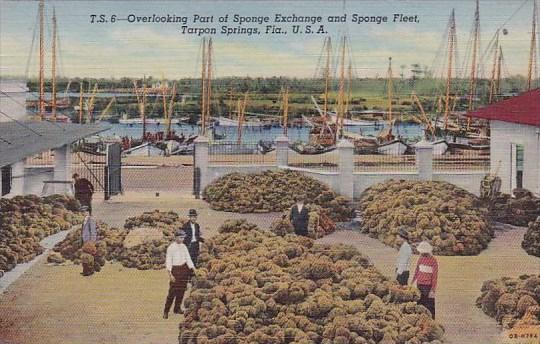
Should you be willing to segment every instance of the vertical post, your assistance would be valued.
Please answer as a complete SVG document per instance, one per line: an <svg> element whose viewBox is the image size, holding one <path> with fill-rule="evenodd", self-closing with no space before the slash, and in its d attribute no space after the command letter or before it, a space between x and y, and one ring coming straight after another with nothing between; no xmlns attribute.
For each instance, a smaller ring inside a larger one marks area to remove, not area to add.
<svg viewBox="0 0 540 344"><path fill-rule="evenodd" d="M353 199L354 193L354 145L348 140L343 139L338 142L337 148L339 160L339 192L341 195L350 199Z"/></svg>
<svg viewBox="0 0 540 344"><path fill-rule="evenodd" d="M415 145L416 159L416 165L419 179L422 180L431 181L433 178L433 145L425 140L422 140Z"/></svg>
<svg viewBox="0 0 540 344"><path fill-rule="evenodd" d="M288 164L288 149L289 142L288 137L282 135L282 136L277 137L275 141L276 147L276 154L277 166L287 166Z"/></svg>
<svg viewBox="0 0 540 344"><path fill-rule="evenodd" d="M24 160L17 162L12 164L12 184L11 191L8 196L15 196L24 194L24 183L25 175L24 177L25 168L25 164Z"/></svg>
<svg viewBox="0 0 540 344"><path fill-rule="evenodd" d="M200 185L199 194L202 194L202 192L208 183L209 182L208 173L208 169L209 141L207 137L203 136L199 136L194 142L195 146L195 161L194 168L198 168L200 172Z"/></svg>
<svg viewBox="0 0 540 344"><path fill-rule="evenodd" d="M54 177L53 177L55 181L69 181L71 177L71 148L70 144L66 144L54 150L55 161L54 170ZM55 184L54 192L60 194L70 194L71 191L68 184Z"/></svg>

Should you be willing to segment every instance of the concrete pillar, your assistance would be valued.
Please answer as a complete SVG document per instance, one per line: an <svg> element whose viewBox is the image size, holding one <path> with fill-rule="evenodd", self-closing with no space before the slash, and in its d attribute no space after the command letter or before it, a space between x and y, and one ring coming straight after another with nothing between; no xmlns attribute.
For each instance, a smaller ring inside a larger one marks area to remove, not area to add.
<svg viewBox="0 0 540 344"><path fill-rule="evenodd" d="M354 145L350 141L342 139L338 144L337 149L339 161L339 193L343 196L353 200L354 192Z"/></svg>
<svg viewBox="0 0 540 344"><path fill-rule="evenodd" d="M23 195L24 191L24 185L25 177L24 173L25 169L25 161L22 160L11 165L12 169L12 184L11 191L8 196L12 196Z"/></svg>
<svg viewBox="0 0 540 344"><path fill-rule="evenodd" d="M287 166L288 164L289 138L283 135L278 137L277 137L275 141L276 147L276 153L277 165L280 166Z"/></svg>
<svg viewBox="0 0 540 344"><path fill-rule="evenodd" d="M54 151L55 162L53 176L54 181L58 181L67 182L71 181L71 145L67 144L56 149ZM54 193L61 194L71 194L71 189L69 184L54 184Z"/></svg>
<svg viewBox="0 0 540 344"><path fill-rule="evenodd" d="M429 142L422 140L415 145L416 159L416 165L419 179L422 180L431 181L433 178L433 145Z"/></svg>
<svg viewBox="0 0 540 344"><path fill-rule="evenodd" d="M194 142L195 148L195 167L199 169L200 173L200 186L199 195L196 195L196 197L202 195L204 188L208 185L209 181L208 169L209 151L209 139L204 136L198 136Z"/></svg>

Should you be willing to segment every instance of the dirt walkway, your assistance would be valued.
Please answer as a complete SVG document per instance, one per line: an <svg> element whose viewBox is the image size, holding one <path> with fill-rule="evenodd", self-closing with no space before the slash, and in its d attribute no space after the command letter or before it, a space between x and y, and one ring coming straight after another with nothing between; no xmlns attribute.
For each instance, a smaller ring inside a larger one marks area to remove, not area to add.
<svg viewBox="0 0 540 344"><path fill-rule="evenodd" d="M87 278L80 277L81 267L70 264L63 266L54 266L39 262L32 267L0 296L0 344L60 344L177 344L179 316L172 316L167 320L162 319L163 305L168 288L168 280L164 270L142 271L124 268L119 264L106 264L101 272ZM265 228L280 214L240 214L211 211L205 202L188 197L182 198L172 194L162 193L157 197L151 193L145 194L129 193L121 197L117 197L106 203L101 202L94 205L95 217L114 226L122 226L127 217L139 215L143 212L156 209L176 211L182 215L192 208L197 209L204 236L209 237L215 234L219 225L227 218L245 218Z"/></svg>
<svg viewBox="0 0 540 344"><path fill-rule="evenodd" d="M476 298L480 295L480 291L483 281L498 278L505 276L516 277L522 274L540 274L540 259L526 254L521 247L521 242L525 232L524 228L502 226L496 232L496 237L490 244L487 250L475 257L438 257L439 265L439 276L436 301L437 320L446 328L446 343L457 344L469 343L474 344L492 344L501 342L502 334L494 319L487 316L479 309L475 305ZM397 251L384 245L377 240L356 232L346 231L339 231L318 241L322 243L340 243L351 244L367 255L379 270L388 277L393 278ZM416 265L417 257L413 257L411 271Z"/></svg>
<svg viewBox="0 0 540 344"><path fill-rule="evenodd" d="M39 263L34 266L0 296L0 343L27 344L33 343L48 344L66 343L71 344L177 344L179 317L171 316L169 320L161 319L163 303L167 290L167 278L164 270L152 271L141 271L123 268L120 264L107 264L100 273L85 279L79 275L81 268L73 265L55 266ZM528 255L519 247L524 229L515 229L511 231L499 232L487 251L476 257L439 257L440 267L439 290L437 300L438 320L445 326L447 343L495 344L501 335L494 319L488 317L475 307L474 303L484 280L506 276L516 276L523 273L540 273L540 259ZM227 218L246 218L265 229L280 214L237 214L211 211L203 201L189 197L181 198L173 194L161 193L158 198L153 194L127 194L95 205L96 217L112 225L122 226L126 218L152 209L173 210L185 215L189 208L197 208L204 235L208 237L215 234L218 226ZM388 276L392 277L397 251L385 246L378 241L356 232L340 231L320 240L321 243L341 243L352 244L371 258L378 269Z"/></svg>

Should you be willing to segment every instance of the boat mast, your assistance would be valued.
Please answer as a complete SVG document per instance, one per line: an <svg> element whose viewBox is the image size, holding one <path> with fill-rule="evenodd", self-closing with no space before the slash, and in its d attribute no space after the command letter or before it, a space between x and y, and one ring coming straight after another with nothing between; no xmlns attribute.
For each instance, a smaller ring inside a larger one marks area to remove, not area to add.
<svg viewBox="0 0 540 344"><path fill-rule="evenodd" d="M174 107L174 103L176 94L176 84L174 84L172 89L170 101L168 111L166 117L167 115L167 118L166 139L171 139L171 124Z"/></svg>
<svg viewBox="0 0 540 344"><path fill-rule="evenodd" d="M288 117L289 97L289 88L287 87L283 95L283 132L284 136L288 136Z"/></svg>
<svg viewBox="0 0 540 344"><path fill-rule="evenodd" d="M393 122L392 105L393 95L392 66L392 57L389 57L389 65L387 74L388 76L388 84L387 88L388 98L388 119L390 127L390 133L392 128Z"/></svg>
<svg viewBox="0 0 540 344"><path fill-rule="evenodd" d="M246 92L244 96L244 99L242 103L240 99L238 101L238 108L239 114L238 118L237 139L237 144L241 144L242 142L243 127L244 123L245 113L247 101L248 93Z"/></svg>
<svg viewBox="0 0 540 344"><path fill-rule="evenodd" d="M203 117L202 126L202 136L206 135L206 127L211 115L211 89L212 67L212 38L209 38L208 42L207 55L207 70L206 75L207 79L206 86L207 89L206 94L206 102L205 100L206 107L206 111Z"/></svg>
<svg viewBox="0 0 540 344"><path fill-rule="evenodd" d="M493 54L494 54L494 58L492 67L491 78L490 86L489 101L490 105L493 102L496 90L496 86L497 66L498 55L499 39L499 31L497 31L495 39Z"/></svg>
<svg viewBox="0 0 540 344"><path fill-rule="evenodd" d="M341 58L340 69L340 77L338 99L338 114L336 122L337 126L335 136L336 134L336 141L342 135L343 131L343 123L345 112L345 94L344 96L345 90L345 53L346 37L344 36L342 40Z"/></svg>
<svg viewBox="0 0 540 344"><path fill-rule="evenodd" d="M471 73L470 88L468 109L471 111L474 109L474 100L476 92L477 80L477 53L479 49L480 22L479 7L479 0L476 0L476 8L474 18L474 30L472 62L471 69ZM467 130L469 130L471 121L470 115L467 119Z"/></svg>
<svg viewBox="0 0 540 344"><path fill-rule="evenodd" d="M502 46L499 46L499 53L497 71L497 75L496 79L495 88L496 94L500 94L500 85L502 69L503 55Z"/></svg>
<svg viewBox="0 0 540 344"><path fill-rule="evenodd" d="M204 121L204 117L206 110L205 101L206 103L206 39L207 38L203 37L202 44L202 51L201 84L201 126ZM202 130L201 133L202 135Z"/></svg>
<svg viewBox="0 0 540 344"><path fill-rule="evenodd" d="M39 53L40 54L39 61L39 113L40 121L44 119L45 106L44 93L44 60L45 56L44 47L44 0L40 0L39 5L40 30L40 34Z"/></svg>
<svg viewBox="0 0 540 344"><path fill-rule="evenodd" d="M326 64L324 72L325 84L324 101L323 114L323 118L326 119L327 118L328 108L328 98L329 86L330 70L331 48L331 38L327 36L326 41Z"/></svg>
<svg viewBox="0 0 540 344"><path fill-rule="evenodd" d="M536 23L537 9L536 0L534 0L533 10L532 25L532 31L531 38L530 51L528 69L528 76L527 89L531 91L532 84L534 67L536 66Z"/></svg>
<svg viewBox="0 0 540 344"><path fill-rule="evenodd" d="M349 62L348 69L347 88L347 95L345 103L345 113L346 115L349 111L349 103L351 99L351 95L352 89L351 90L352 76L352 64L350 60Z"/></svg>
<svg viewBox="0 0 540 344"><path fill-rule="evenodd" d="M56 97L56 50L57 30L57 26L55 10L53 7L53 15L52 19L53 23L53 29L52 52L52 112L53 120L55 121L57 120L56 113L57 100Z"/></svg>
<svg viewBox="0 0 540 344"><path fill-rule="evenodd" d="M445 133L448 128L448 121L450 106L450 93L451 89L452 69L453 58L455 39L455 29L456 31L455 22L455 12L453 8L451 15L449 23L448 46L449 46L448 53L448 64L446 85L445 106L444 127Z"/></svg>
<svg viewBox="0 0 540 344"><path fill-rule="evenodd" d="M80 82L79 101L79 124L82 124L83 114L83 81L82 78Z"/></svg>
<svg viewBox="0 0 540 344"><path fill-rule="evenodd" d="M146 136L146 111L145 113L146 107L146 94L147 96L146 80L144 76L143 81L142 100L142 104L141 108L142 112L143 130L143 143Z"/></svg>

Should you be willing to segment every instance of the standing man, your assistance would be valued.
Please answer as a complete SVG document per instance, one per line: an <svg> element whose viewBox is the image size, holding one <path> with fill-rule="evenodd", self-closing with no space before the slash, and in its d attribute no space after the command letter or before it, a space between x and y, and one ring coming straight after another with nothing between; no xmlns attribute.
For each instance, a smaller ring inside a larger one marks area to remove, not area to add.
<svg viewBox="0 0 540 344"><path fill-rule="evenodd" d="M420 300L417 302L427 308L431 312L433 320L435 317L435 294L437 285L438 271L438 262L432 254L433 247L426 241L422 241L418 246L417 249L420 254L412 283L416 281L417 287L420 291L421 295Z"/></svg>
<svg viewBox="0 0 540 344"><path fill-rule="evenodd" d="M296 204L291 208L290 215L290 219L292 224L294 228L295 234L304 236L308 236L309 214L308 210L304 203L306 197L303 195L298 195L296 199Z"/></svg>
<svg viewBox="0 0 540 344"><path fill-rule="evenodd" d="M412 255L412 251L411 247L409 243L409 237L406 228L402 227L398 233L398 244L401 244L398 255L396 266L396 270L397 278L396 278L400 285L405 286L408 284L409 274L409 270L410 260Z"/></svg>
<svg viewBox="0 0 540 344"><path fill-rule="evenodd" d="M74 172L73 176L74 184L75 198L84 206L88 207L90 214L92 211L92 206L91 204L94 191L94 187L90 181L85 178L80 178L78 174Z"/></svg>
<svg viewBox="0 0 540 344"><path fill-rule="evenodd" d="M195 266L197 266L199 251L199 243L204 242L204 240L201 236L199 223L198 225L197 220L197 213L195 209L190 209L188 214L189 220L182 228L186 235L184 241L185 246L188 248L191 258Z"/></svg>
<svg viewBox="0 0 540 344"><path fill-rule="evenodd" d="M187 248L183 242L187 234L182 230L177 230L175 234L175 241L168 246L166 256L166 269L168 273L170 282L169 285L169 289L164 309L163 318L168 320L168 314L171 306L174 300L174 305L173 312L176 314L181 314L182 312L181 306L188 281L195 268Z"/></svg>

